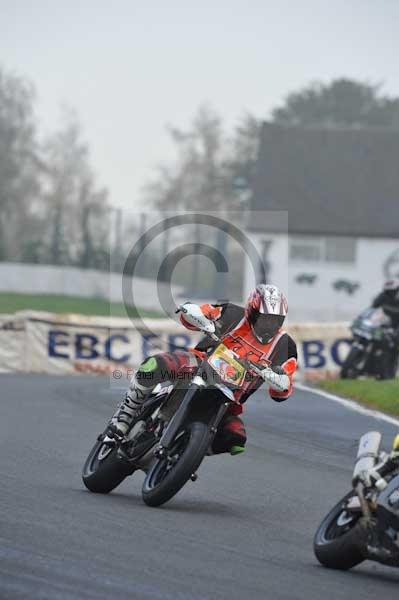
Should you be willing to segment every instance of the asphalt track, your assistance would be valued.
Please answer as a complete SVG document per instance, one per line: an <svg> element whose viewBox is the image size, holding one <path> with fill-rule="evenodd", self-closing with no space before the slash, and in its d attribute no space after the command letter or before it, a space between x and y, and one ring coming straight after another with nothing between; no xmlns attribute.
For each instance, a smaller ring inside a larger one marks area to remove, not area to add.
<svg viewBox="0 0 399 600"><path fill-rule="evenodd" d="M390 444L395 427L355 413L335 403L310 393L297 391L290 401L280 405L266 400L262 391L247 404L246 421L250 438L247 453L238 457L210 457L202 464L197 483L191 483L173 500L162 509L151 509L143 505L140 494L142 474L136 474L108 496L92 495L84 489L80 477L81 467L97 433L102 429L119 396L105 378L1 375L0 380L0 600L26 599L67 600L73 599L214 600L362 599L397 598L399 572L368 562L347 573L331 571L318 565L311 550L314 530L331 505L347 491L357 439L365 430L379 428Z"/></svg>

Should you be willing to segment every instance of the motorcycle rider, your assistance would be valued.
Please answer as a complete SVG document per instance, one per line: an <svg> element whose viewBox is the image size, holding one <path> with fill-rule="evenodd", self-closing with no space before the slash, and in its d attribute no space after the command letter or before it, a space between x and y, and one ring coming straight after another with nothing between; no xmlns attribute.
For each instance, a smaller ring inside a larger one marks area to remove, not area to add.
<svg viewBox="0 0 399 600"><path fill-rule="evenodd" d="M273 368L262 371L262 377L256 377L251 380L247 387L235 394L239 404L231 404L228 411L220 423L212 445L212 453L229 452L234 455L244 451L247 437L244 425L239 416L243 411L242 405L247 399L265 380L269 385L269 392L272 399L278 402L284 401L291 395L293 387L292 381L297 365L297 353L295 341L282 328L288 309L286 297L276 286L260 284L251 292L244 308L232 303L216 304L204 304L200 307L203 315L214 322L219 337L229 335L223 339L229 341L233 351L244 348L250 348L245 357L259 363L263 360ZM132 422L138 415L143 404L156 385L167 380L173 381L182 370L195 370L202 360L208 350L218 344L209 336L205 336L193 349L159 353L145 359L131 379L129 388L124 399L114 415L108 428L108 435L122 437L128 432ZM187 329L198 330L184 313L184 304L179 309L181 322Z"/></svg>
<svg viewBox="0 0 399 600"><path fill-rule="evenodd" d="M391 318L392 324L395 329L399 331L399 279L392 279L385 282L383 289L380 293L374 300L372 305L374 309L381 307L386 315Z"/></svg>
<svg viewBox="0 0 399 600"><path fill-rule="evenodd" d="M392 279L385 282L383 289L380 293L374 300L372 304L373 308L382 308L384 312L391 320L392 326L394 330L393 341L391 348L388 352L386 362L388 376L394 378L396 374L398 360L399 346L399 279Z"/></svg>

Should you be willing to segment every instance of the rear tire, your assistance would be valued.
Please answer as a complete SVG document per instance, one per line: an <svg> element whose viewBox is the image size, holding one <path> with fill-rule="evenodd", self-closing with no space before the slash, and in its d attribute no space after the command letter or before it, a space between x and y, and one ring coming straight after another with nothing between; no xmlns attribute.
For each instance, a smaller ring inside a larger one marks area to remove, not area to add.
<svg viewBox="0 0 399 600"><path fill-rule="evenodd" d="M142 491L142 496L146 505L153 507L160 506L169 500L180 490L199 467L207 451L210 439L208 426L201 422L192 422L187 425L184 431L178 434L174 443L177 451L182 451L176 464L168 471L166 469L166 458L156 459L151 466L144 481ZM179 438L184 447L179 449ZM186 435L186 439L182 438Z"/></svg>
<svg viewBox="0 0 399 600"><path fill-rule="evenodd" d="M314 552L319 562L326 567L334 569L347 570L359 564L365 560L364 550L363 552L365 531L362 525L361 515L353 515L347 512L343 509L343 505L346 500L354 495L353 490L343 498L328 514L322 522L315 535L314 542Z"/></svg>
<svg viewBox="0 0 399 600"><path fill-rule="evenodd" d="M378 364L376 366L376 378L382 380L388 380L396 378L397 366L397 359L396 354L390 349L384 349L381 354L379 358Z"/></svg>
<svg viewBox="0 0 399 600"><path fill-rule="evenodd" d="M100 493L105 494L110 492L118 486L128 475L132 474L133 470L132 466L118 456L116 448L111 449L108 455L100 461L99 458L100 453L104 446L104 442L98 441L93 447L83 467L82 478L84 484L88 490L94 493Z"/></svg>

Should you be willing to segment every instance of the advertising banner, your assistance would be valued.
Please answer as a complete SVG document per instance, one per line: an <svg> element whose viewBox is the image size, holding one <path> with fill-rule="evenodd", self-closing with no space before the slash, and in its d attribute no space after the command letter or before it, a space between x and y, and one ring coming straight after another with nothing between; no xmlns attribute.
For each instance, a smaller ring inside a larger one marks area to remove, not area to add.
<svg viewBox="0 0 399 600"><path fill-rule="evenodd" d="M187 330L180 324L170 319L157 319L135 320L77 315L62 315L25 311L12 316L1 316L0 321L0 372L16 372L20 371L55 374L80 373L108 374L117 379L124 378L138 366L146 356L162 351L170 351L195 345L201 334ZM350 339L347 323L299 323L287 325L287 330L298 344L299 375L307 379L316 379L328 376L336 376L349 349Z"/></svg>
<svg viewBox="0 0 399 600"><path fill-rule="evenodd" d="M25 319L14 315L10 315L0 314L0 373L9 372L22 372L26 371L26 355L25 340L26 324Z"/></svg>

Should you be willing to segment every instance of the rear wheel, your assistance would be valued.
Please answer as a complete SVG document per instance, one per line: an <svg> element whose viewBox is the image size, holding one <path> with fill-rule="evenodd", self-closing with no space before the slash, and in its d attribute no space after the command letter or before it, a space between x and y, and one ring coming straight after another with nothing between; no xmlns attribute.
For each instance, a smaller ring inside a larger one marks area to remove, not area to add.
<svg viewBox="0 0 399 600"><path fill-rule="evenodd" d="M191 422L178 433L167 456L158 458L152 464L145 479L142 490L142 497L146 504L153 507L162 505L173 497L184 485L199 467L208 448L209 442L209 433L208 426L201 422Z"/></svg>
<svg viewBox="0 0 399 600"><path fill-rule="evenodd" d="M396 378L397 366L397 358L396 353L390 347L382 349L375 366L376 377L381 380L392 379Z"/></svg>
<svg viewBox="0 0 399 600"><path fill-rule="evenodd" d="M83 467L82 478L84 484L91 492L98 493L109 493L114 489L129 475L133 472L132 466L124 460L118 456L116 446L103 443L102 441L97 441L93 447Z"/></svg>
<svg viewBox="0 0 399 600"><path fill-rule="evenodd" d="M320 563L329 568L344 570L350 569L365 560L363 549L364 545L364 530L362 526L361 513L348 512L345 508L347 500L354 495L353 490L339 502L329 513L322 522L315 535L314 542L314 551L316 556Z"/></svg>

